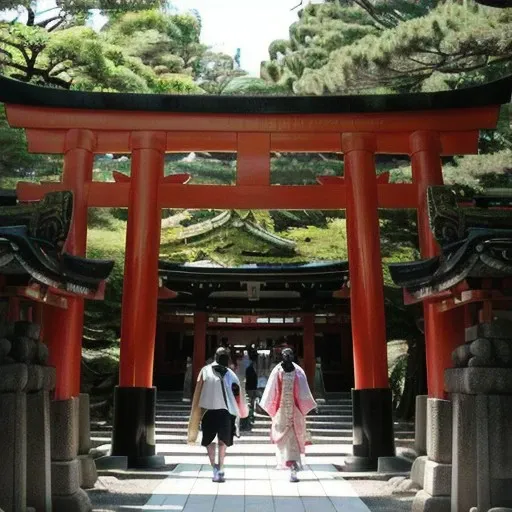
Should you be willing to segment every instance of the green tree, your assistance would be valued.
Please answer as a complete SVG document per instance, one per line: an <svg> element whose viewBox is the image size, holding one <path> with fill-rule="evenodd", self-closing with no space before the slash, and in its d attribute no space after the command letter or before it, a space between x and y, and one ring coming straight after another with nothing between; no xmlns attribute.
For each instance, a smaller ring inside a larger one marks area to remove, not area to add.
<svg viewBox="0 0 512 512"><path fill-rule="evenodd" d="M105 28L105 38L109 43L123 48L125 53L132 57L139 58L143 63L156 71L159 75L163 75L180 73L187 74L195 78L200 68L200 61L206 51L206 46L200 43L201 22L199 18L190 13L182 14L171 14L158 10L150 10L132 13L127 13L116 19Z"/></svg>
<svg viewBox="0 0 512 512"><path fill-rule="evenodd" d="M208 94L221 94L233 79L247 75L245 71L235 67L234 58L224 53L215 52L209 50L204 53L199 62L198 75L198 83Z"/></svg>
<svg viewBox="0 0 512 512"><path fill-rule="evenodd" d="M22 179L34 179L36 168L38 176L42 176L56 174L60 173L61 163L61 159L57 158L52 155L36 155L27 152L26 141L23 130L10 128L7 122L3 105L0 104L0 146L2 149L0 152L0 188L12 188L17 180Z"/></svg>
<svg viewBox="0 0 512 512"><path fill-rule="evenodd" d="M270 95L274 94L276 95L289 93L286 88L278 84L272 84L260 78L245 76L240 76L232 79L222 90L222 94L229 95Z"/></svg>
<svg viewBox="0 0 512 512"><path fill-rule="evenodd" d="M310 5L302 11L299 21L290 28L290 41L274 41L269 50L270 60L263 65L262 76L275 82L287 84L290 89L300 94L318 94L391 91L402 92L413 90L429 91L458 88L490 80L512 71L512 12L481 7L470 0L453 2L431 1L420 2L404 1L331 0L319 5Z"/></svg>
<svg viewBox="0 0 512 512"><path fill-rule="evenodd" d="M37 23L33 20L26 23L13 22L0 24L0 51L3 56L3 73L14 78L46 85L83 90L101 90L127 92L171 92L180 93L201 92L193 82L193 67L204 51L204 47L199 44L199 22L193 15L172 15L154 10L119 15L99 33L85 26L75 17L67 18L64 23L46 21Z"/></svg>

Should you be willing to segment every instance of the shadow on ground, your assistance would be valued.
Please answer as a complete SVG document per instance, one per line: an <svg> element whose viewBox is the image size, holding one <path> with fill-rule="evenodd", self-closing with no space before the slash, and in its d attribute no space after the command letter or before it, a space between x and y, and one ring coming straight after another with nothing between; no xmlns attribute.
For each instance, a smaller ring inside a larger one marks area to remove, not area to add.
<svg viewBox="0 0 512 512"><path fill-rule="evenodd" d="M94 512L118 512L130 510L137 510L138 507L143 507L151 497L154 490L168 475L161 475L161 478L154 478L152 474L152 478L130 479L122 479L112 476L102 476L96 484L95 488L87 491L92 503Z"/></svg>
<svg viewBox="0 0 512 512"><path fill-rule="evenodd" d="M390 495L391 490L387 481L363 480L355 480L351 479L350 483L356 491L360 498L372 512L410 512L416 491L405 494Z"/></svg>

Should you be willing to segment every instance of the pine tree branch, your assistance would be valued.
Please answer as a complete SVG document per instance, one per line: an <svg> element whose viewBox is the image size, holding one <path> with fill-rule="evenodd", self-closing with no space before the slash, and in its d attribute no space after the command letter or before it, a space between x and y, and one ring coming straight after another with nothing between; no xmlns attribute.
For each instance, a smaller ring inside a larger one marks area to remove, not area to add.
<svg viewBox="0 0 512 512"><path fill-rule="evenodd" d="M4 37L3 38L0 34L0 43L2 43L12 47L16 49L20 52L27 63L28 63L30 59L28 55L25 47L21 44L14 43L13 41Z"/></svg>
<svg viewBox="0 0 512 512"><path fill-rule="evenodd" d="M28 13L28 17L26 25L29 26L34 26L35 20L35 13L33 9L29 6L26 7Z"/></svg>
<svg viewBox="0 0 512 512"><path fill-rule="evenodd" d="M55 16L40 22L35 25L42 28L45 28L51 23L54 21L61 20L63 19L63 16L59 14L60 15Z"/></svg>
<svg viewBox="0 0 512 512"><path fill-rule="evenodd" d="M0 54L2 54L8 57L10 61L13 58L12 53L11 53L4 49L0 48Z"/></svg>
<svg viewBox="0 0 512 512"><path fill-rule="evenodd" d="M51 33L61 26L64 22L65 24L66 19L65 17L61 17L59 21L54 25L48 28L47 27L47 31Z"/></svg>
<svg viewBox="0 0 512 512"><path fill-rule="evenodd" d="M67 89L69 89L71 85L71 82L68 82L60 78L55 76L51 76L49 70L40 69L35 67L24 66L16 63L8 63L8 66L23 72L26 76L16 75L22 81L28 82L31 78L35 77L39 77L43 78L46 83L54 85Z"/></svg>
<svg viewBox="0 0 512 512"><path fill-rule="evenodd" d="M385 20L378 14L373 5L369 0L354 0L354 3L364 10L369 14L371 18L385 29L393 28L397 26L397 22L391 23Z"/></svg>

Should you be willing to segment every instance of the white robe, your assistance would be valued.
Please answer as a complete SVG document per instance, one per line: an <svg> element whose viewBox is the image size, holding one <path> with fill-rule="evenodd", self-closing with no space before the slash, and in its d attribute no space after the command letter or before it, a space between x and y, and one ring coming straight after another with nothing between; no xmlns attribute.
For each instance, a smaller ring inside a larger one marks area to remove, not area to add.
<svg viewBox="0 0 512 512"><path fill-rule="evenodd" d="M300 462L301 454L305 453L305 447L308 442L305 417L310 411L316 408L316 403L311 393L304 370L294 363L294 370L290 372L285 372L280 364L274 368L270 376L262 398L259 405L272 417L272 423L270 435L272 441L276 446L276 454L279 466L284 467L293 462Z"/></svg>

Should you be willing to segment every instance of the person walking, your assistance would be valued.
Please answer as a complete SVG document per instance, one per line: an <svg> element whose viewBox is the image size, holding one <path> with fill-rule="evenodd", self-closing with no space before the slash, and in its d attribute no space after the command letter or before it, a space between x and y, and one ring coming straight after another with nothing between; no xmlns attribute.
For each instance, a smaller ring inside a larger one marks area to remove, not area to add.
<svg viewBox="0 0 512 512"><path fill-rule="evenodd" d="M317 405L311 393L305 373L302 368L293 362L294 355L292 349L286 348L281 352L282 362L275 367L270 376L259 405L272 418L271 431L271 440L276 446L276 455L279 468L290 468L290 482L299 482L297 474L301 467L301 454L305 454L305 447L308 442L305 417L311 410L315 409Z"/></svg>
<svg viewBox="0 0 512 512"><path fill-rule="evenodd" d="M213 473L213 482L225 482L224 464L227 447L232 446L234 436L240 437L237 428L238 419L247 417L248 413L245 397L241 392L241 387L239 379L229 367L229 352L221 346L216 352L214 362L203 367L200 372L197 381L192 402L192 406L188 429L188 442L192 444L197 441L200 424L202 432L202 446L206 447ZM218 451L215 441L216 437L218 441Z"/></svg>
<svg viewBox="0 0 512 512"><path fill-rule="evenodd" d="M249 420L250 422L254 421L254 411L255 401L257 396L258 382L258 377L257 373L255 369L253 360L250 360L245 373L245 382L246 392L249 399Z"/></svg>

